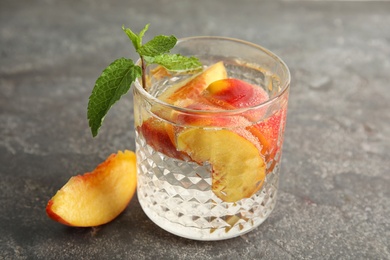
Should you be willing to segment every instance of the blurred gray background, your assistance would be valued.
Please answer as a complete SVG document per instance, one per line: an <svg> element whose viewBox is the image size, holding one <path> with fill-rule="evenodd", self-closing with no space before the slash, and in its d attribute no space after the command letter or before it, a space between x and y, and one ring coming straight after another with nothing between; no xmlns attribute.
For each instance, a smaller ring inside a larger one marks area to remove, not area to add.
<svg viewBox="0 0 390 260"><path fill-rule="evenodd" d="M235 1L183 0L108 1L0 0L0 259L275 259L390 259L390 174L390 90L390 1ZM133 123L132 94L127 94L109 113L97 138L92 139L86 117L88 98L96 79L108 64L120 57L136 57L130 42L121 29L122 24L139 32L147 22L151 24L144 41L158 34L182 36L214 35L238 38L264 46L280 56L291 69L292 81L283 155L278 203L273 213L258 229L241 237L219 242L197 242L176 237L160 229L148 219L134 198L125 212L112 222L96 229L66 227L52 221L45 214L46 203L71 176L90 171L111 153L125 149L135 150Z"/></svg>

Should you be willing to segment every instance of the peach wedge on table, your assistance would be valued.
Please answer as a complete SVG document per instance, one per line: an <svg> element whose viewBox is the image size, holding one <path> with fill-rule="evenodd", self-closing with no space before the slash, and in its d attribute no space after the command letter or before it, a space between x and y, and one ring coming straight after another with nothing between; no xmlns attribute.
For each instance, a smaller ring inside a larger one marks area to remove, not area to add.
<svg viewBox="0 0 390 260"><path fill-rule="evenodd" d="M265 177L265 163L257 147L251 142L239 134L232 131L223 129L217 130L198 128L190 128L179 132L177 140L177 146L178 150L186 152L194 161L200 164L210 163L212 167L212 190L215 195L225 202L235 202L242 199L251 197L255 193L262 187Z"/></svg>
<svg viewBox="0 0 390 260"><path fill-rule="evenodd" d="M115 218L126 208L134 194L136 189L136 158L134 152L126 151L111 155L92 172L72 177L69 180L49 201L46 208L47 215L52 219L58 222L69 226L82 227L90 227L102 225L111 221Z"/></svg>

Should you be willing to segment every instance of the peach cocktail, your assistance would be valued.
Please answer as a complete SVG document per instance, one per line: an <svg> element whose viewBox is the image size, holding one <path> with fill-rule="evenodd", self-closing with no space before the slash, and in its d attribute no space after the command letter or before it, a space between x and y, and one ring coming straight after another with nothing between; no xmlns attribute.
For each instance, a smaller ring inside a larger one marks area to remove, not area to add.
<svg viewBox="0 0 390 260"><path fill-rule="evenodd" d="M268 217L275 205L278 185L283 136L286 120L290 75L287 67L277 56L261 47L235 39L212 37L196 37L180 40L174 50L188 56L195 56L200 59L204 66L204 70L191 73L171 73L160 67L150 67L147 72L147 87L146 91L137 81L134 90L134 116L136 132L136 145L138 180L138 198L143 209L150 219L162 228L176 235L197 240L221 240L241 235L257 227Z"/></svg>

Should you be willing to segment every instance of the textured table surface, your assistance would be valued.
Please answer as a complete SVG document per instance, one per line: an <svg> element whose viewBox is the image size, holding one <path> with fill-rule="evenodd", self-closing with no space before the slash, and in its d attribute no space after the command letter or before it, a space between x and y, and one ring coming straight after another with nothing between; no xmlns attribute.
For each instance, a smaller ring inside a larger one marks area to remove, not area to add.
<svg viewBox="0 0 390 260"><path fill-rule="evenodd" d="M267 2L242 0L202 1L147 0L143 1L109 1L1 0L0 8L0 259L390 259L390 104L390 2L311 2L305 1ZM136 57L125 34L121 30L122 24L139 31L147 23L152 23L146 39L160 33L182 37L198 35L218 35L238 38L260 44L282 57L291 68L292 82L283 156L280 190L277 206L269 218L256 230L238 238L217 242L198 242L180 238L161 230L148 219L135 197L125 212L112 222L97 229L67 227L50 220L45 213L46 203L71 176L89 171L110 154L118 150L135 148L132 111L132 94L128 95L111 110L98 137L92 139L86 119L86 108L90 92L100 71L113 60L120 57Z"/></svg>

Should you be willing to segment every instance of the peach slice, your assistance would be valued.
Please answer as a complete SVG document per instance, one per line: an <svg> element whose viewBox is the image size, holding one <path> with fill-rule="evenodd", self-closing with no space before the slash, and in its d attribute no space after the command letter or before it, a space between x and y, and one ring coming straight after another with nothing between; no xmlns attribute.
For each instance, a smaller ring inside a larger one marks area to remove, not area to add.
<svg viewBox="0 0 390 260"><path fill-rule="evenodd" d="M229 78L216 81L209 85L202 94L208 100L212 103L227 109L234 109L254 106L266 101L269 99L267 92L261 88L238 79ZM255 125L247 127L246 128L250 133L258 139L262 146L261 151L265 158L267 163L272 161L272 164L268 167L267 172L272 171L275 164L275 157L282 144L278 144L280 127L281 127L282 113L280 111L267 119L261 121ZM258 108L260 109L251 110L243 114L249 120L253 121L262 119L266 111L266 108Z"/></svg>
<svg viewBox="0 0 390 260"><path fill-rule="evenodd" d="M102 225L109 222L118 216L127 206L134 194L136 189L136 158L135 153L127 150L123 152L120 151L116 154L112 154L92 172L72 177L55 195L48 203L46 209L47 215L52 219L66 225L80 227L89 227Z"/></svg>
<svg viewBox="0 0 390 260"><path fill-rule="evenodd" d="M176 112L172 114L173 120L178 124L183 126L182 128L190 126L191 127L216 128L220 129L223 128L228 128L251 141L255 140L256 143L258 140L251 138L247 138L251 133L244 129L252 126L252 123L246 118L240 115L225 114L219 111L225 111L222 109L212 104L198 103L191 103L183 107L193 110L191 113L181 112ZM180 132L180 129L176 129L176 133ZM199 110L199 113L196 111Z"/></svg>
<svg viewBox="0 0 390 260"><path fill-rule="evenodd" d="M212 190L216 196L226 202L235 202L244 198L249 198L261 188L264 182L265 176L265 163L256 146L245 138L234 132L225 129L215 130L210 130L199 128L189 128L179 133L177 139L177 146L178 150L188 153L195 162L202 164L209 162L212 166Z"/></svg>
<svg viewBox="0 0 390 260"><path fill-rule="evenodd" d="M239 79L231 78L223 79L212 82L205 90L202 94L211 102L226 109L232 109L239 108L250 107L261 104L269 99L268 93L260 87L255 86L249 83Z"/></svg>
<svg viewBox="0 0 390 260"><path fill-rule="evenodd" d="M168 103L173 104L178 100L191 99L197 99L202 91L210 85L214 81L222 79L227 78L227 72L223 62L217 62L204 70L188 79L173 86L159 96L159 99Z"/></svg>
<svg viewBox="0 0 390 260"><path fill-rule="evenodd" d="M231 119L225 116L225 117L217 113L212 116L203 114L204 111L211 111L219 109L218 107L200 102L195 102L188 100L184 101L186 102L181 102L181 107L193 110L198 110L203 112L198 113L194 112L189 113L183 112L174 112L171 116L176 123L183 126L213 127L227 127Z"/></svg>
<svg viewBox="0 0 390 260"><path fill-rule="evenodd" d="M271 161L273 163L267 168L267 173L271 172L276 164L280 158L276 158L276 156L280 150L282 146L283 142L283 134L286 122L287 108L283 108L265 120L258 123L249 129L248 130L255 136L256 136L263 146L262 152L265 156L267 163Z"/></svg>
<svg viewBox="0 0 390 260"><path fill-rule="evenodd" d="M168 156L174 158L181 160L188 158L188 157L185 153L177 151L175 144L175 131L174 127L170 124L156 118L151 117L143 122L141 126L137 127L138 132L140 132L143 136L148 145L150 146L155 150Z"/></svg>

